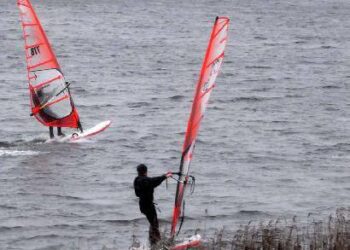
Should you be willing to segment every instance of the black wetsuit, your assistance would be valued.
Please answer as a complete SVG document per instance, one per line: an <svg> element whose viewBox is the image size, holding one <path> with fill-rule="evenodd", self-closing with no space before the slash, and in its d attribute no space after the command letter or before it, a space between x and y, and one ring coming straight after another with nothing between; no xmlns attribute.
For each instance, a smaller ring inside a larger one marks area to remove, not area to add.
<svg viewBox="0 0 350 250"><path fill-rule="evenodd" d="M156 244L160 239L159 225L156 210L153 202L153 198L154 188L161 184L166 178L166 175L161 175L163 176L155 177L139 176L135 178L134 183L134 187L136 196L140 198L139 203L141 213L145 214L150 224L149 237L151 245Z"/></svg>

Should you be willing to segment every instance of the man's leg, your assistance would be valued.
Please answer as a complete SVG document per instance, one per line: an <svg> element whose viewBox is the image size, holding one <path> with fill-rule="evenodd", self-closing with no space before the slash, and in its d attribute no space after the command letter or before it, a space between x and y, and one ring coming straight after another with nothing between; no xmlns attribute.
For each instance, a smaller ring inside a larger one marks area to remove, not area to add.
<svg viewBox="0 0 350 250"><path fill-rule="evenodd" d="M159 225L156 210L153 204L152 208L151 208L147 211L146 216L150 224L149 237L149 241L150 239L151 246L155 245L161 238L159 230Z"/></svg>
<svg viewBox="0 0 350 250"><path fill-rule="evenodd" d="M51 125L49 128L50 139L53 139L54 137L53 127Z"/></svg>
<svg viewBox="0 0 350 250"><path fill-rule="evenodd" d="M80 120L78 122L78 126L79 130L83 133L83 130Z"/></svg>
<svg viewBox="0 0 350 250"><path fill-rule="evenodd" d="M57 132L58 136L64 136L64 133L63 135L61 127L57 127Z"/></svg>

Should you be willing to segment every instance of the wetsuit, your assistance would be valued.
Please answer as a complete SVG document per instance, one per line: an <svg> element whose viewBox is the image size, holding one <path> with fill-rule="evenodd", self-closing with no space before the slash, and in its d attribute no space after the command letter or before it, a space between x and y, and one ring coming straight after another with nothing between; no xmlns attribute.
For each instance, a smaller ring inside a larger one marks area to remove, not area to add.
<svg viewBox="0 0 350 250"><path fill-rule="evenodd" d="M140 198L139 203L141 213L145 214L150 224L149 237L151 245L156 244L160 239L159 225L156 210L153 202L153 198L154 188L161 184L166 178L166 174L161 176L157 177L137 176L134 181L134 187L136 196Z"/></svg>

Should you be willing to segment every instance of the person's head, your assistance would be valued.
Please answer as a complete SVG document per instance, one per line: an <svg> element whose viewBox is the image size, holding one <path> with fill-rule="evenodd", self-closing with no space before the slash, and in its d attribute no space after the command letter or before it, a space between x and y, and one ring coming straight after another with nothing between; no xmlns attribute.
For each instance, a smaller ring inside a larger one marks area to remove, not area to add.
<svg viewBox="0 0 350 250"><path fill-rule="evenodd" d="M137 166L137 171L139 176L146 176L147 174L147 166L143 164L141 164Z"/></svg>

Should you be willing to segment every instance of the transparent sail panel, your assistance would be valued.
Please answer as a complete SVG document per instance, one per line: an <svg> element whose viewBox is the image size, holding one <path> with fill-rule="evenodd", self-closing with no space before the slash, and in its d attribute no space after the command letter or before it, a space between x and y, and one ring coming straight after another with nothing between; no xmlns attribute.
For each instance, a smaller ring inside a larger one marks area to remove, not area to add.
<svg viewBox="0 0 350 250"><path fill-rule="evenodd" d="M31 81L31 85L34 91L32 93L32 99L34 106L38 107L45 107L41 110L43 110L45 114L55 119L61 119L71 114L72 110L73 111L68 89L66 85L65 80L63 76L58 70L54 69L49 69L51 70L35 71L30 74L33 78Z"/></svg>

